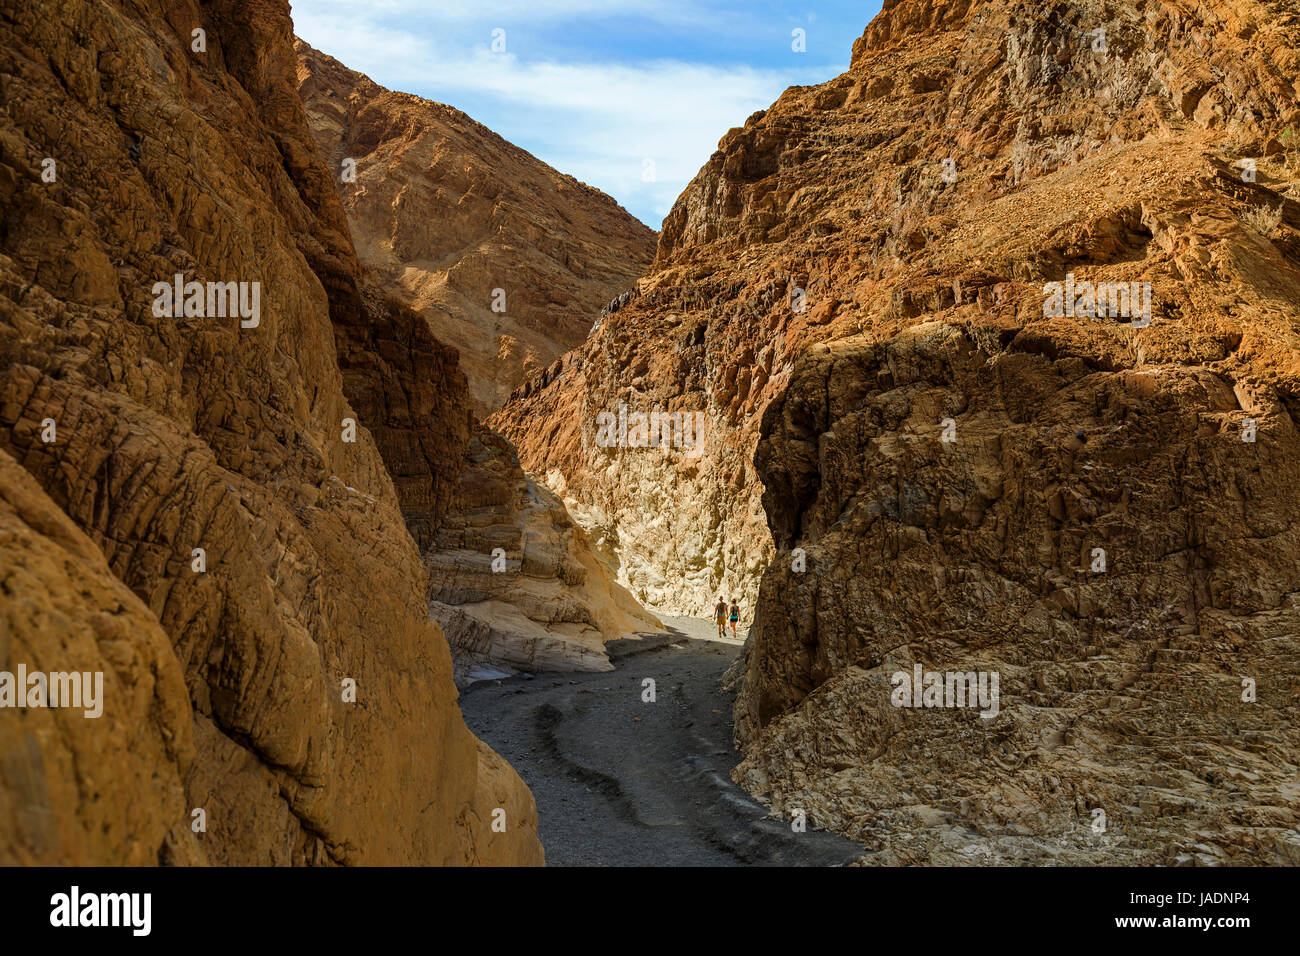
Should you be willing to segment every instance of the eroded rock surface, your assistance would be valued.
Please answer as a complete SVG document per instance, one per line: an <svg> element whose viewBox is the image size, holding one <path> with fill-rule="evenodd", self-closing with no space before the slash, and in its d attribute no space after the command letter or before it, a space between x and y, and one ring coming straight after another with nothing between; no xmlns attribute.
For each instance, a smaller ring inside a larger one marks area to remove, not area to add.
<svg viewBox="0 0 1300 956"><path fill-rule="evenodd" d="M298 85L311 129L333 169L361 262L376 275L387 291L425 316L439 339L456 348L468 379L474 413L481 416L499 407L514 388L584 340L600 310L640 276L653 257L655 234L603 193L557 171L450 106L387 90L297 39ZM344 161L351 161L355 180L344 179Z"/></svg>
<svg viewBox="0 0 1300 956"><path fill-rule="evenodd" d="M11 676L22 662L30 671L75 673L78 708L32 708L0 721L0 856L7 864L27 865L66 860L110 860L129 865L151 865L165 859L202 863L205 854L184 821L188 814L183 782L194 758L193 723L181 667L154 614L110 572L103 555L6 452L0 451L0 654ZM82 678L102 674L99 692L94 680Z"/></svg>
<svg viewBox="0 0 1300 956"><path fill-rule="evenodd" d="M1020 332L979 344L973 326L933 321L874 344L852 340L816 348L801 362L758 451L780 555L765 575L736 710L737 736L747 755L735 776L785 812L794 807L879 851L878 863L1295 863L1299 858L1296 699L1300 684L1300 569L1294 496L1300 436L1274 384L1234 389L1221 370L1181 365L1106 370L1070 354L1047 355ZM997 707L918 708L893 706L897 673L913 676L918 664L927 672L999 675ZM942 442L939 420L954 419L957 441ZM1242 442L1242 421L1259 422L1257 441ZM806 552L806 571L792 571L794 547Z"/></svg>
<svg viewBox="0 0 1300 956"><path fill-rule="evenodd" d="M106 865L133 862L448 864L541 862L532 799L517 776L468 732L458 712L447 643L427 615L427 577L412 535L431 537L453 495L469 433L463 376L418 315L387 303L359 267L329 169L318 155L298 97L287 3L70 3L56 12L25 4L0 13L0 204L0 449L5 461L0 667L103 668L107 695L100 724L67 711L1 710L0 861ZM236 315L159 314L155 282L259 282L260 316L244 328ZM490 830L494 808L507 808L507 833ZM193 809L206 811L206 833L191 830ZM356 704L346 699L344 681L355 681Z"/></svg>
<svg viewBox="0 0 1300 956"><path fill-rule="evenodd" d="M666 218L654 266L620 310L604 319L588 343L522 386L490 423L517 444L525 468L547 481L594 537L608 542L624 583L647 605L681 613L705 613L722 589L750 608L772 553L752 463L763 409L787 386L792 363L807 344L861 334L881 337L954 308L1013 311L1012 301L1034 290L1025 308L1039 310L1038 288L1071 269L1081 278L1150 276L1156 255L1179 261L1211 254L1201 237L1258 235L1240 217L1259 208L1275 210L1292 194L1299 166L1295 16L1267 3L1078 3L1047 13L1009 4L889 2L858 43L850 71L820 86L797 87L729 133ZM709 424L705 455L695 464L638 450L596 447L596 415L624 402L632 409L704 410ZM1289 204L1275 233L1232 267L1270 273L1275 261L1294 261L1295 207ZM1173 353L1182 362L1222 356L1229 344ZM1215 214L1194 208L1202 189L1222 200ZM1206 339L1189 321L1175 323L1179 341ZM1040 222L1032 244L1013 212ZM1106 52L1093 52L1096 30L1106 30ZM1247 159L1259 170L1254 183L1241 176ZM1140 350L1127 361L1156 360Z"/></svg>
<svg viewBox="0 0 1300 956"><path fill-rule="evenodd" d="M459 680L469 680L476 666L498 664L529 671L604 671L612 668L603 646L606 641L634 636L637 632L662 630L662 623L646 612L610 575L555 495L522 472L514 449L506 439L476 424L452 507L426 556L431 588L430 610L452 645Z"/></svg>
<svg viewBox="0 0 1300 956"><path fill-rule="evenodd" d="M1299 571L1291 555L1300 301L1299 19L1278 3L1080 2L1045 10L1014 4L896 0L865 30L847 73L817 87L794 88L728 135L666 219L654 268L584 346L525 385L491 421L610 548L631 591L654 607L702 613L721 589L758 602L737 705L742 780L784 812L794 807L879 849L878 861L1295 862ZM597 444L596 415L617 407L705 409L709 423L703 458ZM928 669L1002 673L1001 714L891 707L889 677L918 663ZM1131 317L1045 316L1045 287L1075 281L1151 283L1151 325L1132 328ZM1093 548L1107 551L1108 571L1091 573ZM1111 823L1095 840L1090 823L1099 808ZM1243 702L1243 677L1257 681L1257 701ZM1257 441L1242 442L1247 417L1257 422Z"/></svg>

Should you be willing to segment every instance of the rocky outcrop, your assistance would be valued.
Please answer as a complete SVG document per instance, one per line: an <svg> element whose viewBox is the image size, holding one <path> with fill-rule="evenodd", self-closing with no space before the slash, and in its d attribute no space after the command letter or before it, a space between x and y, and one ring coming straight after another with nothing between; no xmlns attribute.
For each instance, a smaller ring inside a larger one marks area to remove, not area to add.
<svg viewBox="0 0 1300 956"><path fill-rule="evenodd" d="M391 294L426 318L439 339L458 349L476 416L498 408L519 383L584 341L598 312L642 273L653 257L655 234L601 192L557 171L449 106L387 90L298 40L298 87L313 134L334 171L360 259Z"/></svg>
<svg viewBox="0 0 1300 956"><path fill-rule="evenodd" d="M878 849L877 862L1047 861L1216 862L1296 861L1293 777L1300 743L1288 712L1298 677L1291 459L1294 455L1300 271L1299 29L1294 17L1270 3L1080 2L1046 11L1012 4L897 0L867 28L847 73L819 87L794 88L728 135L665 221L654 269L583 347L521 389L492 422L518 444L523 464L565 495L574 514L613 543L623 578L650 605L699 613L719 587L759 596L736 706L741 780L783 812L795 808ZM618 405L706 409L706 451L700 460L595 442L597 413ZM1001 674L1001 712L893 707L891 678L919 664L925 671ZM1049 315L1052 283L1139 283L1124 315ZM1146 282L1152 299L1149 326L1135 312Z"/></svg>
<svg viewBox="0 0 1300 956"><path fill-rule="evenodd" d="M452 646L459 681L469 682L482 665L532 671L601 671L613 669L603 648L605 641L635 636L638 632L662 630L662 624L612 580L581 529L572 522L562 504L549 490L523 474L511 443L486 428L476 424L452 508L436 537L436 548L425 553L431 588L430 609Z"/></svg>
<svg viewBox="0 0 1300 956"><path fill-rule="evenodd" d="M747 756L736 777L784 814L794 807L879 851L878 863L1291 863L1300 859L1294 784L1300 741L1293 708L1300 681L1300 567L1294 494L1300 437L1290 413L1294 368L1244 382L1225 368L1167 362L1109 370L1086 361L1060 335L1102 344L1115 329L1028 329L995 337L975 324L934 321L875 344L853 340L815 348L797 367L790 389L775 405L758 454L780 555L764 577L737 707L737 733ZM997 680L997 698L956 706L898 707L893 694L917 669ZM1294 337L1280 314L1264 336ZM1255 443L1241 438L1248 417L1259 423ZM955 441L943 441L944 418L955 425Z"/></svg>
<svg viewBox="0 0 1300 956"><path fill-rule="evenodd" d="M972 300L989 310L1016 283L1026 286L1107 262L1141 262L1152 242L1146 210L1088 173L1110 157L1139 177L1147 158L1174 144L1222 170L1230 221L1262 207L1276 211L1300 161L1294 88L1295 27L1267 4L1077 3L1048 13L996 4L889 2L857 44L851 70L821 86L791 88L772 106L729 133L665 219L655 264L630 302L603 320L587 344L521 387L490 423L517 444L525 468L545 479L588 530L612 543L622 581L648 606L681 613L703 613L723 589L750 609L772 552L752 463L763 410L787 385L793 361L808 344L862 333L878 338ZM595 416L620 404L646 410L687 408L707 413L706 454L693 466L639 450L598 447ZM997 200L1019 193L1055 205L1059 196L1107 200L1089 214L1083 201L1074 220L1058 217L1046 249L1031 249L1016 237L1014 221L999 228ZM985 261L1006 242L1021 255L1000 274ZM1269 241L1273 249L1293 249L1285 223ZM1247 159L1260 171L1253 183L1241 180Z"/></svg>
<svg viewBox="0 0 1300 956"><path fill-rule="evenodd" d="M410 533L431 537L452 498L468 433L464 379L418 315L386 303L358 265L330 172L318 155L297 96L289 7L281 1L118 5L72 1L55 17L30 6L0 13L3 118L0 139L0 451L5 476L0 538L4 633L0 669L103 670L103 718L67 710L1 709L0 861L102 865L141 862L438 864L541 862L532 799L515 774L468 733L459 714L446 640L427 616L427 575ZM206 285L171 312L162 293L176 278ZM229 310L220 283L244 283L244 312ZM506 833L492 829L494 809L506 809Z"/></svg>

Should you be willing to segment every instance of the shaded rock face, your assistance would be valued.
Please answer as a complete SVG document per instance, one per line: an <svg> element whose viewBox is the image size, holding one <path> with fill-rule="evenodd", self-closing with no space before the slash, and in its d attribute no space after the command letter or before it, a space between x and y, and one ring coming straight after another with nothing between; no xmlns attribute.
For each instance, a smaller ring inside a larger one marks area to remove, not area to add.
<svg viewBox="0 0 1300 956"><path fill-rule="evenodd" d="M654 268L584 346L520 389L492 422L609 545L634 593L656 606L701 613L721 586L758 600L736 708L741 780L784 812L795 808L878 849L877 862L1038 861L1295 862L1297 570L1291 536L1300 303L1299 31L1293 15L1267 3L1074 3L1043 11L1005 3L889 2L855 47L851 70L822 86L793 89L727 136L665 221ZM697 465L594 442L596 412L622 403L707 409L706 453ZM892 676L925 670L1001 674L1001 712L892 707ZM1045 315L1051 282L1150 283L1151 316ZM1093 573L1094 548L1106 551L1106 571ZM1095 835L1093 810L1111 822Z"/></svg>
<svg viewBox="0 0 1300 956"><path fill-rule="evenodd" d="M1277 384L1236 384L1219 369L1174 363L1104 371L1075 354L1046 355L1024 333L983 340L973 327L933 321L878 343L850 340L814 348L798 365L789 391L772 406L758 457L780 556L765 574L736 710L736 732L747 756L735 775L784 813L795 807L881 852L875 863L1295 863L1300 857L1296 787L1300 739L1295 707L1300 674L1300 545L1293 486L1300 477L1300 436ZM892 704L896 673L912 677L918 664L926 672L998 675L998 707L914 708ZM1246 418L1259 422L1255 443L1240 440ZM953 419L956 441L942 441L943 418ZM1105 832L1092 832L1097 810L1105 814ZM794 548L804 551L804 571L795 570Z"/></svg>
<svg viewBox="0 0 1300 956"><path fill-rule="evenodd" d="M498 665L530 671L603 671L613 669L603 648L605 641L635 636L637 632L662 630L662 623L646 612L610 575L554 493L524 474L511 443L485 427L476 424L453 505L425 558L430 580L430 609L452 647L459 682L471 680L477 666Z"/></svg>
<svg viewBox="0 0 1300 956"><path fill-rule="evenodd" d="M329 170L319 158L297 97L288 4L62 4L57 17L26 8L0 18L4 118L0 141L0 471L6 472L0 519L0 669L102 669L106 698L98 721L71 710L1 709L0 861L32 863L540 863L533 800L515 774L466 730L459 714L446 640L427 616L427 576L407 527L431 536L453 495L468 431L463 376L417 315L388 304L358 266ZM207 314L159 314L156 288L180 273L186 281L260 283L258 320ZM495 808L507 809L506 833L491 830Z"/></svg>
<svg viewBox="0 0 1300 956"><path fill-rule="evenodd" d="M356 420L368 428L392 482L406 527L419 546L427 547L451 503L457 479L455 460L448 452L467 447L470 423L465 377L458 365L456 353L435 339L426 321L380 289L365 273L357 287L360 309L354 308L352 297L345 292L340 296L348 303L342 316L331 298L337 352L344 393L356 413Z"/></svg>
<svg viewBox="0 0 1300 956"><path fill-rule="evenodd" d="M599 310L622 292L646 269L654 253L655 234L603 193L558 172L449 106L386 90L297 39L298 87L312 131L333 170L361 260L394 296L426 317L439 339L455 347L468 379L473 410L479 417L499 407L515 387L585 339ZM346 160L354 164L355 179L344 177Z"/></svg>
<svg viewBox="0 0 1300 956"><path fill-rule="evenodd" d="M1207 229L1254 237L1238 217L1260 206L1276 210L1297 174L1296 27L1267 3L1074 3L1046 13L1003 3L888 3L857 44L851 70L821 86L791 88L772 106L729 133L665 219L654 266L631 301L604 319L587 344L521 387L490 423L517 444L525 469L544 477L594 537L606 541L625 585L650 606L684 614L706 612L722 589L750 609L772 552L752 463L763 410L788 384L792 362L808 344L858 334L880 337L956 308L1014 315L1014 303L1064 274L1146 277L1159 255L1179 263L1211 253L1199 244ZM595 416L623 401L631 407L704 409L710 423L705 455L694 469L631 450L597 448ZM1124 361L1223 359L1231 345L1183 324L1163 357L1142 338ZM1260 271L1295 257L1295 206L1288 205L1274 237L1248 245ZM1222 198L1215 223L1178 201L1196 201L1202 187ZM1021 208L1042 226L1031 243L1010 214ZM1170 272L1156 296L1168 302L1181 278ZM1243 182L1237 163L1256 162L1256 181ZM1106 53L1092 50L1104 29ZM1203 186L1173 189L1189 177Z"/></svg>

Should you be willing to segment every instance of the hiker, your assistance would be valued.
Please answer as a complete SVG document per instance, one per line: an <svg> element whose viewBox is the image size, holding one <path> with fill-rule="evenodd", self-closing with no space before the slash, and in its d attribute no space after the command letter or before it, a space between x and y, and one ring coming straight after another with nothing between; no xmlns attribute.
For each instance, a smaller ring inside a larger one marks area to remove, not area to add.
<svg viewBox="0 0 1300 956"><path fill-rule="evenodd" d="M736 632L739 615L739 609L737 604L733 599L730 606L729 618L731 626L733 638L738 640Z"/></svg>
<svg viewBox="0 0 1300 956"><path fill-rule="evenodd" d="M718 626L718 638L725 638L725 633L727 609L727 605L720 596L715 607L715 619Z"/></svg>

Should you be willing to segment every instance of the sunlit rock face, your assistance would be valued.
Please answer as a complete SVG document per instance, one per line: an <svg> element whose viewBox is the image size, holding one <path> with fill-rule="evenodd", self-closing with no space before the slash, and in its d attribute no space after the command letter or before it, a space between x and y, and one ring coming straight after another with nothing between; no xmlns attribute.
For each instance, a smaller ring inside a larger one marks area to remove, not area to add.
<svg viewBox="0 0 1300 956"><path fill-rule="evenodd" d="M472 409L479 417L499 407L519 384L583 341L602 308L631 285L653 258L655 234L605 194L559 172L450 106L387 90L298 40L298 87L313 135L333 169L360 259L389 293L424 316L439 339L456 349L468 380Z"/></svg>
<svg viewBox="0 0 1300 956"><path fill-rule="evenodd" d="M820 86L796 88L728 134L666 219L654 265L626 305L604 318L589 342L519 389L492 422L518 445L523 463L561 494L636 596L656 607L705 614L721 591L757 607L736 703L740 779L784 813L795 808L874 847L877 861L1296 862L1297 638L1294 475L1300 263L1299 35L1293 17L1266 3L1074 3L1046 11L1008 3L896 2L886 6L855 46L850 71ZM619 407L706 412L704 455L597 443L596 415ZM893 706L892 694L919 663L925 673L999 673L1000 710Z"/></svg>
<svg viewBox="0 0 1300 956"><path fill-rule="evenodd" d="M605 195L559 173L451 107L386 90L297 39L299 93L319 148L338 169L337 186L362 263L382 281L389 296L415 309L440 339L457 347L475 416L497 408L519 382L583 341L601 309L625 290L652 260L655 235ZM430 611L451 643L461 678L477 663L531 670L609 670L603 642L660 627L612 577L557 498L540 482L524 475L510 442L474 422L468 442L450 445L443 462L450 465L464 448L449 512L434 535L418 535L430 576Z"/></svg>
<svg viewBox="0 0 1300 956"><path fill-rule="evenodd" d="M0 473L0 667L103 672L103 715L92 719L70 709L0 708L0 863L441 864L542 862L532 798L515 773L463 726L445 637L427 617L427 576L415 540L434 534L453 498L470 432L464 376L423 320L377 290L356 259L331 172L318 153L298 97L288 3L68 3L56 11L21 6L0 25L0 204ZM219 282L257 284L257 310L212 312L210 295L188 291ZM184 303L160 301L178 274ZM491 828L496 809L506 810L506 832Z"/></svg>

